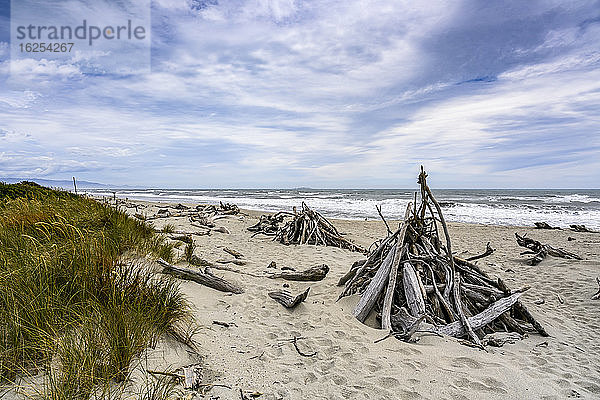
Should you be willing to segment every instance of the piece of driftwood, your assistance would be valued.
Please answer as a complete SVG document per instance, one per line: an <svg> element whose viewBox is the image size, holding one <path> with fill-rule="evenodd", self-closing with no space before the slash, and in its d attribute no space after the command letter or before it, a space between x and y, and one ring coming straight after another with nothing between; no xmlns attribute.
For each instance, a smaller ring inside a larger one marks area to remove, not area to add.
<svg viewBox="0 0 600 400"><path fill-rule="evenodd" d="M473 330L477 330L488 324L498 318L502 314L510 309L515 304L522 293L516 293L508 297L503 298L494 303L480 313L468 318L469 323ZM466 331L461 321L456 321L456 322L446 325L440 327L434 328L437 332L450 336L459 338L465 335Z"/></svg>
<svg viewBox="0 0 600 400"><path fill-rule="evenodd" d="M219 203L219 207L216 212L226 215L236 215L240 213L240 209L237 205L228 203L224 203L220 201Z"/></svg>
<svg viewBox="0 0 600 400"><path fill-rule="evenodd" d="M223 251L233 256L234 258L239 259L244 257L243 254L235 250L231 249L227 247L225 247L224 246Z"/></svg>
<svg viewBox="0 0 600 400"><path fill-rule="evenodd" d="M543 244L536 240L530 238L525 235L522 236L515 232L516 239L519 246L530 249L520 254L533 254L533 258L528 263L533 266L538 264L548 255L561 258L582 260L582 258L576 254L567 251L563 249L557 248L547 244Z"/></svg>
<svg viewBox="0 0 600 400"><path fill-rule="evenodd" d="M146 216L145 215L144 220L148 221L153 220L167 218L173 218L188 217L196 215L197 214L193 211L172 212L174 213L168 212L164 212L155 214L155 215L150 216Z"/></svg>
<svg viewBox="0 0 600 400"><path fill-rule="evenodd" d="M467 338L480 349L481 338L488 334L496 332L515 332L522 334L536 332L547 334L517 297L529 287L520 288L511 292L502 282L490 276L473 261L454 256L449 231L440 206L426 182L427 175L422 168L418 181L420 185L420 201L408 205L404 219L396 230L371 245L363 263L355 262L350 269L339 281L345 286L337 299L357 293L361 296L351 314L364 323L370 313L376 313L375 320L380 320L382 329L391 329L390 335L408 341L414 332L421 331L439 334L450 334L459 338ZM491 254L493 250L488 242L486 251L477 258Z"/></svg>
<svg viewBox="0 0 600 400"><path fill-rule="evenodd" d="M213 320L212 323L219 326L224 326L222 327L228 328L235 324L236 323L231 323L215 320Z"/></svg>
<svg viewBox="0 0 600 400"><path fill-rule="evenodd" d="M254 236L260 234L271 236L275 236L280 228L279 224L283 223L285 217L292 217L295 215L293 213L285 212L279 212L273 215L263 215L259 217L259 221L254 225L247 228L248 231L254 232Z"/></svg>
<svg viewBox="0 0 600 400"><path fill-rule="evenodd" d="M488 256L492 254L496 250L490 246L490 242L487 242L486 246L486 250L481 254L467 258L467 261L474 261Z"/></svg>
<svg viewBox="0 0 600 400"><path fill-rule="evenodd" d="M214 264L194 254L192 254L187 261L191 264L196 266L205 267L214 267Z"/></svg>
<svg viewBox="0 0 600 400"><path fill-rule="evenodd" d="M385 339L390 336L393 336L397 339L408 342L419 328L425 318L425 314L419 317L415 317L411 315L405 307L400 307L397 313L391 316L391 333ZM384 339L380 339L374 343L376 343Z"/></svg>
<svg viewBox="0 0 600 400"><path fill-rule="evenodd" d="M209 267L214 269L232 272L234 273L246 275L258 278L264 277L263 275L259 275L233 268L228 267L224 265L214 264L210 262L195 255L192 255L188 261L190 264L203 267ZM232 261L241 261L239 260L229 260ZM245 263L241 264L245 266Z"/></svg>
<svg viewBox="0 0 600 400"><path fill-rule="evenodd" d="M205 214L193 214L189 216L190 223L191 222L193 222L206 228L214 228L215 224L212 218L209 216Z"/></svg>
<svg viewBox="0 0 600 400"><path fill-rule="evenodd" d="M389 236L390 235L394 232L392 232L388 223L382 213L382 207L377 205L375 206L378 213L386 227Z"/></svg>
<svg viewBox="0 0 600 400"><path fill-rule="evenodd" d="M356 273L360 267L364 264L366 260L356 260L352 265L349 271L341 277L337 284L337 286L344 286L348 280L352 279L352 278Z"/></svg>
<svg viewBox="0 0 600 400"><path fill-rule="evenodd" d="M270 297L287 308L293 308L302 302L306 299L310 291L310 287L303 292L295 296L294 296L288 291L273 291L268 293L269 297Z"/></svg>
<svg viewBox="0 0 600 400"><path fill-rule="evenodd" d="M319 213L311 209L303 202L300 212L295 212L287 223L276 232L274 239L286 245L297 244L307 244L338 247L358 252L365 252L364 249L344 238L331 222Z"/></svg>
<svg viewBox="0 0 600 400"><path fill-rule="evenodd" d="M409 201L405 212L405 216L400 228L397 241L397 246L393 253L394 253L394 258L388 276L388 282L383 301L382 318L382 329L387 330L391 329L391 319L393 299L396 288L396 281L401 257L406 248L401 248L408 226L404 221L407 221L410 215L412 205ZM386 226L388 230L388 236L393 234L389 229L389 227L386 222ZM424 313L415 314L416 318L420 316ZM409 265L411 264L406 263L405 266ZM382 219L385 220L382 215Z"/></svg>
<svg viewBox="0 0 600 400"><path fill-rule="evenodd" d="M482 343L484 346L501 347L505 344L513 344L520 340L524 339L524 335L516 332L493 332L495 333L488 334L482 339Z"/></svg>
<svg viewBox="0 0 600 400"><path fill-rule="evenodd" d="M220 202L218 206L213 204L204 204L198 205L194 208L198 213L206 215L213 217L221 215L227 216L228 215L235 215L241 212L237 205L233 204L225 203Z"/></svg>
<svg viewBox="0 0 600 400"><path fill-rule="evenodd" d="M590 298L593 300L599 300L600 298L600 278L598 277L597 276L596 281L599 287L597 292Z"/></svg>
<svg viewBox="0 0 600 400"><path fill-rule="evenodd" d="M368 316L379 297L387 281L392 264L394 261L395 249L388 253L388 255L375 275L371 280L353 311L353 315L360 321L363 322Z"/></svg>
<svg viewBox="0 0 600 400"><path fill-rule="evenodd" d="M203 373L202 375L202 368L199 363L194 365L188 366L183 368L184 384L184 389L195 390L201 385Z"/></svg>
<svg viewBox="0 0 600 400"><path fill-rule="evenodd" d="M570 224L570 229L577 232L592 233L597 233L597 231L595 231L588 229L585 225L581 225L573 224L571 226Z"/></svg>
<svg viewBox="0 0 600 400"><path fill-rule="evenodd" d="M228 234L232 233L226 228L221 226L219 227L208 227L204 225L200 225L200 224L194 222L190 222L190 225L196 227L204 229L206 229L210 232L218 232Z"/></svg>
<svg viewBox="0 0 600 400"><path fill-rule="evenodd" d="M303 271L295 271L283 272L276 274L270 276L271 279L276 279L280 278L285 280L296 281L319 281L324 279L329 271L329 267L325 264L322 264L317 266L312 267Z"/></svg>
<svg viewBox="0 0 600 400"><path fill-rule="evenodd" d="M169 236L169 238L176 240L180 240L178 239L174 239L172 236L178 235L183 236L205 236L210 234L210 231L203 231L199 232L195 231L196 232L191 232L179 230L174 230ZM164 233L166 232L162 232L162 230L158 230L156 231L160 233Z"/></svg>
<svg viewBox="0 0 600 400"><path fill-rule="evenodd" d="M168 235L169 239L173 240L177 240L188 244L193 243L193 239L192 239L191 235Z"/></svg>
<svg viewBox="0 0 600 400"><path fill-rule="evenodd" d="M418 317L412 316L405 307L400 307L399 311L395 314L391 316L391 323L392 331L395 332L394 336L399 339L405 341L409 341L415 332L419 329L420 325L425 318L424 314Z"/></svg>
<svg viewBox="0 0 600 400"><path fill-rule="evenodd" d="M187 268L175 266L161 259L156 260L163 268L163 273L169 274L185 280L190 280L211 288L224 292L228 292L236 294L240 294L245 291L239 286L233 283L227 281L211 273L207 267L204 271L200 270L194 270Z"/></svg>
<svg viewBox="0 0 600 400"><path fill-rule="evenodd" d="M546 229L550 230L561 229L560 227L554 227L545 222L535 222L534 224L536 229Z"/></svg>
<svg viewBox="0 0 600 400"><path fill-rule="evenodd" d="M539 323L529 311L527 307L518 299L514 306L514 312L522 317L526 322L530 323L533 327L541 336L546 337L550 336L543 326ZM507 295L511 295L512 292L507 286L501 278L497 278L498 287Z"/></svg>
<svg viewBox="0 0 600 400"><path fill-rule="evenodd" d="M236 259L220 259L215 261L217 262L215 263L224 264L230 264L228 263L234 264L239 266L243 266L247 264L247 262L242 260Z"/></svg>
<svg viewBox="0 0 600 400"><path fill-rule="evenodd" d="M406 262L403 267L402 275L403 279L403 287L407 302L407 306L412 316L419 317L425 314L425 304L418 281L417 275L415 269L410 263Z"/></svg>

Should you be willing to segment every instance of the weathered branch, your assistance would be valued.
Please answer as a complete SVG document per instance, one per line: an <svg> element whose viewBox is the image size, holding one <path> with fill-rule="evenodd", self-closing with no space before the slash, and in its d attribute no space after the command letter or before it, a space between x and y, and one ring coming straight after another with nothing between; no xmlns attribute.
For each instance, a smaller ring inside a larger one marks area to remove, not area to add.
<svg viewBox="0 0 600 400"><path fill-rule="evenodd" d="M175 266L161 259L156 260L163 268L163 273L172 275L182 279L190 280L223 292L230 292L236 294L240 294L245 291L239 286L225 280L224 279L212 274L207 267L204 271L198 270L194 270L187 268Z"/></svg>
<svg viewBox="0 0 600 400"><path fill-rule="evenodd" d="M269 296L287 308L293 308L302 302L306 299L310 291L310 287L303 292L295 296L293 296L290 292L286 291L273 291L268 293Z"/></svg>
<svg viewBox="0 0 600 400"><path fill-rule="evenodd" d="M294 271L284 272L270 276L271 279L275 279L280 278L285 280L296 281L319 281L324 279L329 271L329 267L325 264L315 266L303 271L298 272Z"/></svg>

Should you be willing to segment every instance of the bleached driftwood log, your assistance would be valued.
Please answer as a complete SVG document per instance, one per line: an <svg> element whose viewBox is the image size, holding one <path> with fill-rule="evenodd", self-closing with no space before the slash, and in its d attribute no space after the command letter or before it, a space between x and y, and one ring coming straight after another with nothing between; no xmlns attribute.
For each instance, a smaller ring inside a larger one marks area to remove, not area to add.
<svg viewBox="0 0 600 400"><path fill-rule="evenodd" d="M494 303L480 313L468 318L469 323L473 330L477 330L497 319L500 315L507 311L515 304L522 293L516 293L508 297L503 298ZM461 337L465 335L466 331L463 324L459 321L457 321L450 324L442 326L438 328L434 328L435 331L442 334L455 337Z"/></svg>
<svg viewBox="0 0 600 400"><path fill-rule="evenodd" d="M268 293L269 297L273 298L273 299L287 308L293 308L305 300L309 294L310 288L307 288L305 291L295 296L294 296L288 291L273 291Z"/></svg>
<svg viewBox="0 0 600 400"><path fill-rule="evenodd" d="M467 261L474 261L488 256L492 254L496 250L490 246L490 242L487 242L486 247L486 251L485 249L484 253L471 257L467 258Z"/></svg>
<svg viewBox="0 0 600 400"><path fill-rule="evenodd" d="M281 278L281 279L293 281L319 281L324 279L329 271L329 267L325 264L315 266L303 271L287 271L276 274L271 275L270 278L273 279Z"/></svg>
<svg viewBox="0 0 600 400"><path fill-rule="evenodd" d="M597 233L597 231L595 231L588 229L585 225L581 225L573 224L571 226L570 224L570 229L577 232L592 233Z"/></svg>
<svg viewBox="0 0 600 400"><path fill-rule="evenodd" d="M390 251L375 275L371 280L353 311L353 315L360 321L363 322L368 316L380 295L387 281L392 264L394 260L395 249Z"/></svg>
<svg viewBox="0 0 600 400"><path fill-rule="evenodd" d="M402 277L403 275L403 286L408 308L412 316L419 317L425 314L425 304L418 281L417 274L413 266L409 262L404 263Z"/></svg>
<svg viewBox="0 0 600 400"><path fill-rule="evenodd" d="M543 244L536 240L526 237L525 235L521 236L517 233L515 233L516 239L519 246L530 249L520 254L532 254L533 258L529 262L531 266L539 264L547 255L561 258L582 260L582 258L578 255L559 248L555 248L547 244Z"/></svg>
<svg viewBox="0 0 600 400"><path fill-rule="evenodd" d="M156 261L163 267L163 273L172 275L185 280L190 280L223 292L228 292L236 294L242 294L244 291L241 287L211 273L207 267L204 271L200 270L193 270L188 268L175 266L161 259Z"/></svg>
<svg viewBox="0 0 600 400"><path fill-rule="evenodd" d="M554 227L545 222L535 222L534 224L536 229L549 229L547 230L562 229L559 227Z"/></svg>

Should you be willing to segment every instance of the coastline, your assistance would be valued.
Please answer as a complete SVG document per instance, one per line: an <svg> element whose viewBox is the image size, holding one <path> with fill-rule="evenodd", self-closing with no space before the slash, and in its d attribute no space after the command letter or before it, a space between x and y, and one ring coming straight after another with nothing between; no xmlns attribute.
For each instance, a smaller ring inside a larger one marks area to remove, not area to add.
<svg viewBox="0 0 600 400"><path fill-rule="evenodd" d="M381 207L386 218L402 218L408 202L413 201L414 191L405 189L396 190L382 189L302 189L263 189L215 190L201 189L194 190L156 189L151 190L123 190L114 192L118 198L155 202L176 203L193 202L207 204L232 203L244 209L266 212L275 212L292 208L304 202L310 207L317 210L327 218L359 220L380 220L376 207ZM572 224L585 225L591 229L600 230L600 190L537 190L457 189L439 189L434 192L442 208L447 221L515 226L528 225L543 221L555 226L567 228ZM91 191L90 194L114 196L111 193Z"/></svg>
<svg viewBox="0 0 600 400"><path fill-rule="evenodd" d="M181 287L193 304L201 332L196 336L203 361L207 380L235 387L237 391L215 386L209 394L225 399L239 399L239 390L261 392L266 399L328 398L417 399L443 398L464 399L476 397L489 399L528 398L558 399L570 397L597 398L600 393L600 371L595 368L600 347L596 340L600 330L597 314L598 302L589 299L596 289L595 277L600 275L600 234L521 227L450 223L449 228L455 255L465 257L482 253L488 240L497 251L477 264L492 275L501 277L512 287L527 285L532 287L521 299L551 334L549 338L532 335L516 343L499 348L488 347L486 352L463 346L456 339L420 334L418 343L405 343L391 338L379 343L373 342L385 336L385 332L360 323L350 314L358 297L352 296L335 302L341 289L336 285L338 280L362 254L336 248L306 245L286 246L272 241L270 237L254 237L245 229L257 221L262 212L242 210L242 214L219 219L215 224L227 228L230 234L214 232L209 236L193 236L197 247L194 254L211 262L229 257L222 249L228 247L242 253L247 264L236 268L257 275L264 275L270 262L275 261L279 269L284 266L301 269L324 263L331 267L328 276L321 282L290 282L215 270L215 274L239 284L246 290L241 295L228 295L192 282L182 281ZM515 231L579 254L584 260L568 260L549 257L537 266L529 266L514 238ZM347 238L364 247L385 236L385 225L380 221L330 219ZM307 300L291 311L267 297L267 292L281 288L285 282L293 294L312 288ZM152 354L153 367L173 369L188 359L170 345L163 342ZM153 219L152 223L158 230L168 223L184 231L195 230L185 217ZM302 357L289 342L295 336L302 337L298 344L304 351L318 353L313 357ZM128 201L146 206L145 211L150 216L164 203ZM229 327L215 325L213 321L227 322ZM534 304L542 298L545 304ZM392 227L398 221L388 221Z"/></svg>

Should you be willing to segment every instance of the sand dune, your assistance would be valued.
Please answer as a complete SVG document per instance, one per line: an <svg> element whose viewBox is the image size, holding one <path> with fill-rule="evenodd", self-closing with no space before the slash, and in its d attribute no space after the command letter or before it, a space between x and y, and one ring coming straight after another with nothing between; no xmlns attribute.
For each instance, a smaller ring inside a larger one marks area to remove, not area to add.
<svg viewBox="0 0 600 400"><path fill-rule="evenodd" d="M205 381L230 385L232 389L216 387L207 393L207 398L240 399L239 390L263 393L262 399L530 399L600 398L600 324L599 301L589 300L596 289L595 277L600 275L600 234L537 230L525 228L456 224L450 226L456 255L472 255L481 252L489 240L498 251L478 263L490 274L502 277L512 287L529 285L533 288L522 299L551 335L548 339L534 334L515 344L497 348L488 347L487 352L461 345L454 339L421 334L417 343L405 343L392 338L376 343L386 333L362 324L350 315L357 300L356 295L335 302L340 292L337 281L361 255L336 248L308 246L285 246L264 237L253 237L245 228L257 222L258 212L246 212L246 216L232 216L218 221L218 225L226 227L232 234L214 233L210 236L195 237L197 255L211 261L231 257L223 251L223 247L230 247L244 254L247 265L235 268L262 275L273 260L279 268L286 266L301 269L325 262L332 270L322 282L288 282L221 271L215 273L244 287L245 294L228 295L191 282L181 283L193 305L201 330L196 337L205 369ZM585 259L581 261L548 258L537 266L527 266L514 237L514 232L527 233L532 237L580 254ZM385 235L384 225L377 221L352 221L336 220L335 225L357 243L368 246L372 241ZM153 368L173 368L191 362L186 350L162 343L151 355L149 363ZM285 282L294 294L311 287L309 298L293 310L286 309L268 297L267 292L282 287ZM171 222L181 229L192 230L185 217L155 220L157 228ZM311 357L300 356L291 342L292 337L299 337L297 344L303 353L317 353ZM229 328L213 324L215 320L230 323ZM536 299L545 299L545 304L534 305ZM569 235L577 240L567 242Z"/></svg>

